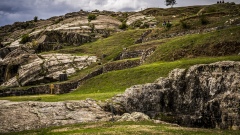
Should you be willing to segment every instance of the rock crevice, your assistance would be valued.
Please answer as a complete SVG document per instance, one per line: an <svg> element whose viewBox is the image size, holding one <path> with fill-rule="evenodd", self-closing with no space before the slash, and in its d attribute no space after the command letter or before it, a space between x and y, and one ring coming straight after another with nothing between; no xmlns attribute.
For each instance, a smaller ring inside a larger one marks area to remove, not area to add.
<svg viewBox="0 0 240 135"><path fill-rule="evenodd" d="M13 132L32 129L45 128L51 126L57 126L77 123L99 121L106 121L110 120L110 113L106 112L98 105L96 101L89 99L81 101L50 102L52 103L42 102L20 102L0 101L1 106L0 107L0 120L1 118L0 127L0 133L9 132Z"/></svg>
<svg viewBox="0 0 240 135"><path fill-rule="evenodd" d="M97 61L97 57L95 56L75 56L68 54L50 54L40 55L34 54L22 47L20 47L7 55L1 62L0 60L0 81L0 85L3 86L14 87L19 86L23 86L50 82L59 80L59 75L62 74L67 74L68 76L73 74L77 72L75 71L81 70L87 67L91 64Z"/></svg>
<svg viewBox="0 0 240 135"><path fill-rule="evenodd" d="M240 125L240 78L240 62L225 61L223 62L219 62L207 65L196 65L189 68L188 70L184 69L176 69L171 72L167 78L159 78L153 83L133 86L127 89L124 94L117 96L113 98L115 112L120 114L127 112L142 112L147 114L153 118L158 118L162 120L166 120L187 126L219 128L226 129L226 128L239 129Z"/></svg>

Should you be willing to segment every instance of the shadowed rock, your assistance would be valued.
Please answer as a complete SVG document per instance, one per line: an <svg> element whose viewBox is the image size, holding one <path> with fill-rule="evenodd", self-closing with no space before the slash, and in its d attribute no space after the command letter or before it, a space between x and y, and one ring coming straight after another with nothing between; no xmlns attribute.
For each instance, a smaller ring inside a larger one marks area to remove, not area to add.
<svg viewBox="0 0 240 135"><path fill-rule="evenodd" d="M1 79L4 83L0 86L24 86L30 84L38 84L46 82L59 80L59 75L64 73L68 75L68 76L74 74L76 71L81 70L87 67L92 63L97 61L97 57L93 56L75 56L68 54L52 54L40 55L34 54L30 51L24 48L19 48L17 49L8 54L0 63L1 70L0 71L4 71L6 73L2 74L1 72Z"/></svg>
<svg viewBox="0 0 240 135"><path fill-rule="evenodd" d="M154 118L157 118L187 126L214 128L218 128L227 129L225 128L239 129L240 125L240 62L224 61L226 62L219 62L207 65L198 65L190 67L188 70L184 69L176 69L171 72L167 78L160 78L153 83L133 86L127 89L124 94L115 96L113 99L115 113L136 112L142 112Z"/></svg>

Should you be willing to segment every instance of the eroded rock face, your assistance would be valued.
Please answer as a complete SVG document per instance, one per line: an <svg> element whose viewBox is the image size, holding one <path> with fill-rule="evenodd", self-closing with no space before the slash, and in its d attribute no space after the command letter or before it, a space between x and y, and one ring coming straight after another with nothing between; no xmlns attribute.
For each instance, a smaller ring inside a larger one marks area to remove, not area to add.
<svg viewBox="0 0 240 135"><path fill-rule="evenodd" d="M103 111L101 107L97 105L96 101L89 99L81 101L52 102L52 103L48 102L20 102L0 101L1 106L0 107L0 120L1 118L0 127L0 133L27 130L47 127L52 126L56 126L70 124L86 122L107 121L110 119L110 113Z"/></svg>
<svg viewBox="0 0 240 135"><path fill-rule="evenodd" d="M130 114L128 113L124 113L119 120L116 121L143 121L150 120L150 117L147 115L143 113L139 112L134 112Z"/></svg>
<svg viewBox="0 0 240 135"><path fill-rule="evenodd" d="M1 78L2 82L5 82L0 86L24 86L28 84L36 84L54 81L58 80L60 74L67 74L68 76L74 74L76 71L81 70L87 67L92 63L97 61L97 57L93 56L75 56L68 54L52 54L40 55L34 54L22 48L20 48L13 51L6 56L0 63L0 68L2 72L1 74Z"/></svg>
<svg viewBox="0 0 240 135"><path fill-rule="evenodd" d="M85 43L94 41L95 39L92 37L83 33L71 32L52 31L51 31L45 31L42 35L42 33L37 34L39 35L34 36L30 37L34 39L34 38L39 37L37 41L37 47L35 48L36 52L42 52L47 51L56 50L56 47L57 49L59 45L67 44L68 45L81 45Z"/></svg>
<svg viewBox="0 0 240 135"><path fill-rule="evenodd" d="M225 128L239 129L240 125L240 62L224 61L226 62L219 62L207 65L198 65L190 67L188 70L182 69L176 69L171 72L167 78L160 78L153 83L133 86L127 89L124 94L117 96L113 98L115 113L136 112L143 112L153 117L187 126L214 128L220 128L227 129Z"/></svg>

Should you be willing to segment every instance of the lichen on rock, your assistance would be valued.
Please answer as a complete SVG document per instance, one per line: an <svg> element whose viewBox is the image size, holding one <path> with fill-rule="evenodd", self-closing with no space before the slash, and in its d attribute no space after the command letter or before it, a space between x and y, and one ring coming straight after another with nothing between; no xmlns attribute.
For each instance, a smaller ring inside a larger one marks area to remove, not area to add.
<svg viewBox="0 0 240 135"><path fill-rule="evenodd" d="M209 64L205 64L192 66L188 69L176 69L171 72L167 78L159 78L153 83L132 86L125 91L122 95L118 95L113 98L114 109L116 114L121 114L125 112L142 112L149 115L153 118L157 118L161 120L166 120L187 126L200 127L206 127L219 128L223 129L240 127L240 113L239 109L240 99L240 62L226 61Z"/></svg>
<svg viewBox="0 0 240 135"><path fill-rule="evenodd" d="M35 54L30 51L29 51L25 48L21 47L11 52L1 61L0 66L6 73L3 75L1 75L2 80L4 80L1 86L12 86L10 87L19 86L25 86L29 84L38 84L50 81L50 82L59 80L59 75L64 73L68 75L69 76L75 73L77 72L75 71L81 70L87 67L91 64L97 61L97 57L95 56L75 56L68 54L49 54L39 55Z"/></svg>

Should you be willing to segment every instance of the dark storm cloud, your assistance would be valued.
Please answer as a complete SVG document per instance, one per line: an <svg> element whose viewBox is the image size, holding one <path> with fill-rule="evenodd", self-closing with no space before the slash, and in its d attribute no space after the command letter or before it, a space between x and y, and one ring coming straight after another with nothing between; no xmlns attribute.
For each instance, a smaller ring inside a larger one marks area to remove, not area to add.
<svg viewBox="0 0 240 135"><path fill-rule="evenodd" d="M89 11L97 9L101 10L124 11L135 11L143 9L150 7L158 7L165 8L164 0L0 0L0 26L13 23L17 21L21 21L32 20L34 16L38 16L39 18L46 19L53 16L63 15L67 13L72 12L78 11L82 9L86 11ZM177 6L203 5L214 4L218 0L177 0ZM230 0L233 2L240 3L240 0ZM227 0L224 2L228 2Z"/></svg>
<svg viewBox="0 0 240 135"><path fill-rule="evenodd" d="M17 21L21 21L32 20L34 16L38 16L40 18L44 18L44 19L48 18L52 16L59 15L69 12L72 7L71 6L64 3L65 2L50 0L1 0L0 3L0 26L7 24L10 24Z"/></svg>

